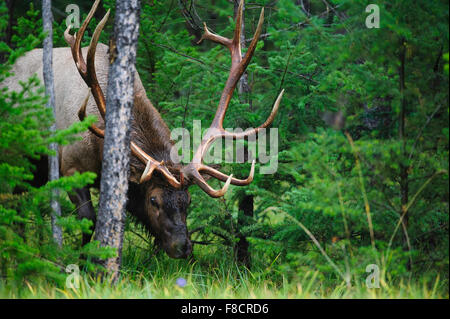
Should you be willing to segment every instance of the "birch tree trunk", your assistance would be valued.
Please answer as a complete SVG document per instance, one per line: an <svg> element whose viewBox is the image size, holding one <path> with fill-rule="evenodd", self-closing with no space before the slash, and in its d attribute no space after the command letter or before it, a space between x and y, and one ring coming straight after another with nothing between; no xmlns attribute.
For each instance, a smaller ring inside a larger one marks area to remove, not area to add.
<svg viewBox="0 0 450 319"><path fill-rule="evenodd" d="M120 269L124 227L126 215L125 209L127 197L130 148L130 127L131 111L134 100L134 78L137 43L139 32L140 0L130 0L128 1L116 1L116 7L113 36L110 46L110 59L111 63L109 71L106 101L107 106L102 168L102 173L98 215L95 232L95 239L99 241L101 246L109 246L117 249L118 256L101 262L107 269L113 280L117 280Z"/></svg>
<svg viewBox="0 0 450 319"><path fill-rule="evenodd" d="M56 118L55 105L54 84L52 63L53 41L52 37L53 37L52 23L53 19L51 8L51 0L43 0L42 5L43 31L48 33L43 43L43 76L45 87L45 91L48 98L47 107L52 109L54 118ZM53 238L59 247L62 247L62 232L60 227L56 224L58 216L61 216L61 208L57 199L58 195L58 190L54 190L51 196L51 203L52 213L51 217ZM54 156L49 156L48 162L49 172L49 180L51 181L59 178L59 171L58 148L57 143L51 143L49 148L57 154ZM56 129L56 122L49 128L53 133Z"/></svg>

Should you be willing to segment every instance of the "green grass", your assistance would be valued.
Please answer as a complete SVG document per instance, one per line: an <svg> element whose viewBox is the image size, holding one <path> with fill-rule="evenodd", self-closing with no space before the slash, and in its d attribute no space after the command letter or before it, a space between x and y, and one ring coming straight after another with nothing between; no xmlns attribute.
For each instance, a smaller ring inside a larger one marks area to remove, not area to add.
<svg viewBox="0 0 450 319"><path fill-rule="evenodd" d="M174 260L161 253L151 257L151 250L143 248L144 242L131 233L127 231L123 256L122 274L117 284L113 286L110 281L99 282L83 272L79 289L60 287L48 282L36 283L26 282L20 287L6 286L0 281L0 298L402 298L448 298L448 287L439 278L429 279L419 279L410 283L404 282L390 283L386 280L381 280L379 289L368 289L362 279L348 287L343 281L324 280L319 271L315 270L307 271L305 273L287 277L281 272L272 267L273 262L268 262L266 266L261 263L249 270L232 262L231 253L222 247L206 246L195 246L195 260ZM187 284L183 288L176 285L176 278L186 278Z"/></svg>
<svg viewBox="0 0 450 319"><path fill-rule="evenodd" d="M306 274L295 281L276 283L268 280L264 281L257 281L252 278L252 273L248 272L244 274L239 278L233 270L218 269L203 273L198 272L188 273L190 268L179 265L174 272L168 271L163 271L159 273L167 273L167 277L145 276L142 272L123 276L115 286L108 282L96 282L91 279L82 280L79 289L63 288L57 288L49 284L27 284L17 289L10 289L0 288L0 298L122 298L232 298L348 298L418 299L448 298L448 293L434 289L428 283L408 285L402 283L396 286L383 285L378 289L368 289L362 286L346 287L344 283L333 288L328 288L316 279L316 273ZM178 275L184 275L188 283L184 288L179 287L174 283Z"/></svg>
<svg viewBox="0 0 450 319"><path fill-rule="evenodd" d="M269 282L256 283L251 281L243 285L235 279L221 281L214 278L207 278L203 284L198 281L195 275L200 274L194 274L188 278L188 284L184 289L175 285L174 277L133 281L128 278L121 279L114 287L109 283L88 283L82 282L78 290L56 288L50 285L29 285L22 287L20 291L0 290L0 298L70 298L100 298L104 299L115 298L163 298L199 299L210 298L259 298L274 299L279 298L300 299L333 298L331 299L346 298L369 299L379 298L386 299L423 299L448 298L448 294L440 294L424 285L402 285L395 287L386 287L370 290L360 287L346 288L344 284L331 289L322 289L320 283L310 279L305 281L306 287L301 284L287 283L278 289L270 288L273 283Z"/></svg>

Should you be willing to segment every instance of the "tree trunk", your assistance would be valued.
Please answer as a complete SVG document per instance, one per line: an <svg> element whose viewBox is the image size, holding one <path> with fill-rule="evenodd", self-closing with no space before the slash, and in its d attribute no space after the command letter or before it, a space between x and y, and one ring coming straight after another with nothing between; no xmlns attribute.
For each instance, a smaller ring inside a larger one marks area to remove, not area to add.
<svg viewBox="0 0 450 319"><path fill-rule="evenodd" d="M402 144L402 161L400 164L400 191L401 207L400 216L403 217L402 222L402 226L405 236L405 241L408 247L409 251L411 251L410 241L408 236L409 214L407 210L409 199L409 165L403 162L408 158L406 147L406 139L407 139L405 131L406 120L407 104L405 93L405 81L406 83L405 74L406 52L406 40L402 39L401 42L400 65L400 81L401 103L401 107L399 123L399 138ZM412 256L410 253L410 258L407 265L407 269L411 270L413 264L412 261Z"/></svg>
<svg viewBox="0 0 450 319"><path fill-rule="evenodd" d="M400 65L400 80L401 104L401 108L399 122L399 137L402 144L402 153L403 159L407 158L406 149L406 140L405 131L406 113L407 103L405 95L405 70L406 48L406 43L402 38L401 42ZM403 220L405 228L407 228L409 219L408 213L406 212L406 208L408 204L409 198L409 177L408 171L409 167L403 163L401 163L400 168L400 185L401 207L401 214L405 215Z"/></svg>
<svg viewBox="0 0 450 319"><path fill-rule="evenodd" d="M250 97L250 87L248 81L248 73L249 72L245 71L239 81L237 86L238 92L240 95L244 95L244 99L245 103L249 103L250 107L250 112L252 109L252 105ZM245 2L243 5L242 12L241 31L240 36L240 40L241 50L245 49L246 45L245 38L245 18L244 20L245 12ZM240 0L235 0L234 3L234 12L235 20L238 11Z"/></svg>
<svg viewBox="0 0 450 319"><path fill-rule="evenodd" d="M43 44L43 75L45 87L45 91L48 98L47 107L52 109L54 118L56 118L55 105L54 84L52 63L53 37L52 23L53 19L51 8L51 0L43 0L42 7L43 29L47 34ZM54 190L51 196L51 203L52 213L51 217L53 237L58 246L62 247L62 232L60 227L56 224L57 220L61 215L61 208L57 199L58 195L58 190ZM49 181L55 180L59 178L58 143L50 143L50 149L56 153L56 155L48 157L49 175ZM50 128L51 132L55 132L56 128L56 122Z"/></svg>
<svg viewBox="0 0 450 319"><path fill-rule="evenodd" d="M253 195L246 195L239 201L238 228L240 229L245 226L245 220L249 217L253 217L253 202L254 200ZM245 236L239 235L239 241L235 248L235 250L237 261L243 264L249 269L251 265L251 258L249 250L249 244ZM245 71L238 83L238 93L243 96L244 102L250 104L250 111L252 110L252 106L250 96L250 87L248 81L248 73ZM241 50L245 48L245 18L244 20L245 12L245 2L243 5L243 17L241 23L241 34L240 38ZM243 0L234 0L234 14L236 18L240 1L245 1ZM248 156L246 156L247 161Z"/></svg>
<svg viewBox="0 0 450 319"><path fill-rule="evenodd" d="M116 7L113 38L110 47L110 55L111 65L109 71L106 102L107 107L101 181L99 207L95 238L99 241L101 246L109 246L117 249L117 256L101 262L106 268L114 281L117 280L120 267L125 219L125 210L127 197L130 149L130 129L131 111L134 100L134 79L137 44L139 32L140 0L131 0L129 1L116 1Z"/></svg>
<svg viewBox="0 0 450 319"><path fill-rule="evenodd" d="M238 227L241 228L245 225L245 219L253 217L254 199L253 195L245 195L241 200L239 204L238 223ZM251 266L251 257L249 251L249 243L244 235L240 234L239 237L239 241L235 248L236 257L237 261L243 264L248 268L252 267Z"/></svg>

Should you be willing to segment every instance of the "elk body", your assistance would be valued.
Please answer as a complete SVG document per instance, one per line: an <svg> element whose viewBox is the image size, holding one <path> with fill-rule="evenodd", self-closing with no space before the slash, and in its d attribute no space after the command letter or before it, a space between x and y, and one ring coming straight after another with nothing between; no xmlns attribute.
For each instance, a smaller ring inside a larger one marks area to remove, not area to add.
<svg viewBox="0 0 450 319"><path fill-rule="evenodd" d="M275 117L283 92L279 96L269 117L264 124L254 130L239 134L231 133L224 130L222 125L233 91L253 55L263 22L263 11L261 15L257 30L247 52L246 56L242 59L240 45L240 28L242 16L242 1L238 11L235 33L231 40L210 32L206 26L202 40L207 39L223 45L230 50L232 61L231 70L219 103L215 117L200 146L195 152L192 162L184 166L172 162L170 155L173 143L170 139L170 130L147 96L138 73L135 73L134 95L134 105L132 110L130 171L127 209L155 238L157 243L173 258L185 258L191 254L192 246L186 224L187 209L190 203L188 188L194 183L212 197L219 197L224 195L230 184L242 186L252 182L254 171L254 161L249 177L243 180L234 178L204 164L203 157L209 146L218 138L229 137L239 139L257 133L259 129L269 126ZM97 42L102 29L108 18L109 12L98 25L88 48L80 48L81 39L99 3L97 0L77 34L71 36L68 29L65 33L65 38L71 48L55 48L53 54L56 112L56 124L58 129L66 128L76 121L82 120L88 114L93 114L99 119L89 130L81 134L82 140L59 148L60 168L61 175L68 176L78 172L95 172L99 178L93 187L98 187L101 176L103 141L104 116L106 109L104 93L107 85L109 64L109 51L107 46ZM17 61L12 71L15 75L1 85L19 91L18 81L25 81L35 73L42 81L42 49L35 49ZM95 226L96 214L92 205L89 186L69 194L71 201L76 205L78 216L92 220ZM226 183L222 189L216 190L210 187L205 180L204 175L216 178ZM83 245L91 240L91 235L83 234Z"/></svg>

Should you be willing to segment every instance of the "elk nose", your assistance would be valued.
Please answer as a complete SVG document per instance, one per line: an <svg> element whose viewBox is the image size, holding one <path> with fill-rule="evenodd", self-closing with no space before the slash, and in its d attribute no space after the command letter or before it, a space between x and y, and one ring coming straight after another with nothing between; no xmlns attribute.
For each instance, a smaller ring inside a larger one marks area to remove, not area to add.
<svg viewBox="0 0 450 319"><path fill-rule="evenodd" d="M189 239L184 241L181 241L173 243L171 246L172 246L172 250L175 252L177 256L180 256L177 258L185 258L189 256L192 252L192 245Z"/></svg>

